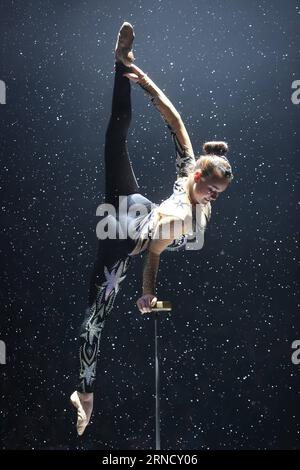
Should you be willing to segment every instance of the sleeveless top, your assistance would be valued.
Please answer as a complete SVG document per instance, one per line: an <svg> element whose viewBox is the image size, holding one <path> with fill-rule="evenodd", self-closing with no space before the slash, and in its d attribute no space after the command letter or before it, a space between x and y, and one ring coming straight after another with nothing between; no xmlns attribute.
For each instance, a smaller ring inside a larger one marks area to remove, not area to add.
<svg viewBox="0 0 300 470"><path fill-rule="evenodd" d="M193 206L188 196L186 185L188 177L180 177L175 182L173 188L173 192L171 196L160 204L150 203L147 214L142 214L131 219L130 226L131 233L135 241L135 246L128 256L133 256L139 254L148 248L150 242L154 237L158 222L165 216L174 216L174 218L179 219L183 222L178 229L179 233L178 237L166 249L170 251L187 248L188 239L194 236L198 239L197 249L202 248L204 241L204 233L207 222L207 216L203 210L203 206L197 203L197 207Z"/></svg>

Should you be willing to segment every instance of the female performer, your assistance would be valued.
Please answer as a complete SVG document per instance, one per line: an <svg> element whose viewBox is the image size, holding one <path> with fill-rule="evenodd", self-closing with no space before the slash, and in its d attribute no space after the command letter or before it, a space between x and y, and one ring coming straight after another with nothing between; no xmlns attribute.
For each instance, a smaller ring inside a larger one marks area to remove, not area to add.
<svg viewBox="0 0 300 470"><path fill-rule="evenodd" d="M226 142L206 142L203 147L205 155L195 158L191 142L181 117L167 97L143 71L133 64L134 60L132 49L134 34L132 24L124 22L119 32L115 50L115 76L111 115L106 133L105 146L105 203L116 209L115 214L110 214L105 221L109 229L106 235L115 234L105 239L101 226L97 232L99 243L98 253L90 284L89 301L80 335L80 365L79 384L71 396L71 402L77 410L77 432L81 436L90 420L93 407L93 391L96 375L96 365L101 333L107 318L111 311L121 283L125 278L132 257L147 250L143 272L142 295L137 301L137 306L142 313L151 311L157 301L155 284L161 253L166 249L177 249L186 247L189 235L195 234L199 249L203 244L203 233L211 214L211 202L216 200L219 194L227 188L233 177L231 166L225 155L228 149ZM177 178L174 184L173 194L159 205L153 203L139 193L139 188L129 158L126 141L131 118L130 80L140 85L147 94L168 125L175 145ZM117 212L125 198L127 210Z"/></svg>

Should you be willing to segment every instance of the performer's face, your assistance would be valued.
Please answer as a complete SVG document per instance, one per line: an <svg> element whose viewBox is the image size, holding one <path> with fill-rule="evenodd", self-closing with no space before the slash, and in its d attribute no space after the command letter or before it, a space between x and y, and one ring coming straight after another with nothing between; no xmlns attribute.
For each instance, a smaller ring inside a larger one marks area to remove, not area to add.
<svg viewBox="0 0 300 470"><path fill-rule="evenodd" d="M222 176L215 174L209 176L203 177L200 170L196 170L193 175L192 186L192 194L191 194L193 202L196 203L207 204L208 202L212 202L216 200L220 193L226 190L229 184L228 179Z"/></svg>

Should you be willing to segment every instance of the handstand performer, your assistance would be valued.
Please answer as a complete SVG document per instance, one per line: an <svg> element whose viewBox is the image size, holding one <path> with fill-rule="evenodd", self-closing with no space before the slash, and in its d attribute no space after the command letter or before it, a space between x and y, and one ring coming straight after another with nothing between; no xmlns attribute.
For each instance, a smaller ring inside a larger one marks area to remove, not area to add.
<svg viewBox="0 0 300 470"><path fill-rule="evenodd" d="M146 257L143 272L143 294L137 301L137 306L142 313L151 311L157 301L155 285L161 253L166 249L178 249L186 246L189 235L196 232L203 234L205 227L211 216L211 202L216 200L219 194L227 188L233 177L230 163L224 155L228 149L226 142L206 142L203 147L205 155L195 158L191 142L181 117L167 97L143 71L133 64L134 60L132 49L134 34L132 24L125 22L119 32L115 52L115 80L114 84L111 115L106 133L105 146L105 202L118 209L121 196L126 196L128 209L137 204L147 208L146 215L134 216L128 211L127 219L135 228L136 237L100 239L97 258L91 280L88 306L80 335L80 372L78 387L71 396L71 401L77 410L77 432L81 436L90 420L93 407L93 388L95 383L97 358L101 333L106 320L112 309L121 283L125 278L132 257L146 250ZM146 198L139 193L139 188L129 158L126 141L131 119L130 80L140 85L147 94L169 127L176 149L176 159L177 179L174 184L173 194L159 205L154 205ZM117 223L123 221L115 220L120 235L120 227Z"/></svg>

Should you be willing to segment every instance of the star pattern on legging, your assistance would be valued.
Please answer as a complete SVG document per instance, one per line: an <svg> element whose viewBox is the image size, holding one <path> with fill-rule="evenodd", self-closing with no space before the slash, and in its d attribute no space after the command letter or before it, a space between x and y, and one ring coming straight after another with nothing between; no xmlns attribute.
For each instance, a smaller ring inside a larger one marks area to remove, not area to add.
<svg viewBox="0 0 300 470"><path fill-rule="evenodd" d="M106 280L103 284L105 288L105 301L107 300L111 292L114 290L116 294L118 293L119 289L119 284L125 279L125 275L123 275L125 261L121 261L120 263L117 263L113 266L111 271L110 272L106 266L104 268L104 273Z"/></svg>
<svg viewBox="0 0 300 470"><path fill-rule="evenodd" d="M82 333L80 335L82 341L82 345L80 349L80 361L81 365L80 376L80 390L85 391L90 390L96 378L96 366L98 349L102 331L107 317L112 309L116 295L120 288L120 283L125 279L127 270L131 259L129 257L119 260L110 267L104 266L104 281L101 275L99 284L95 284L96 288L96 298L92 305L88 308L89 318L84 324Z"/></svg>
<svg viewBox="0 0 300 470"><path fill-rule="evenodd" d="M103 316L104 306L102 306L99 312L99 315L95 316L88 321L86 329L87 329L87 333L89 336L89 342L93 344L94 336L97 340L99 338L101 331L103 327L103 319L102 321Z"/></svg>
<svg viewBox="0 0 300 470"><path fill-rule="evenodd" d="M81 373L81 378L85 380L87 385L90 386L95 379L96 373L96 362L94 362L90 364L85 363L81 364L83 365L83 369Z"/></svg>

